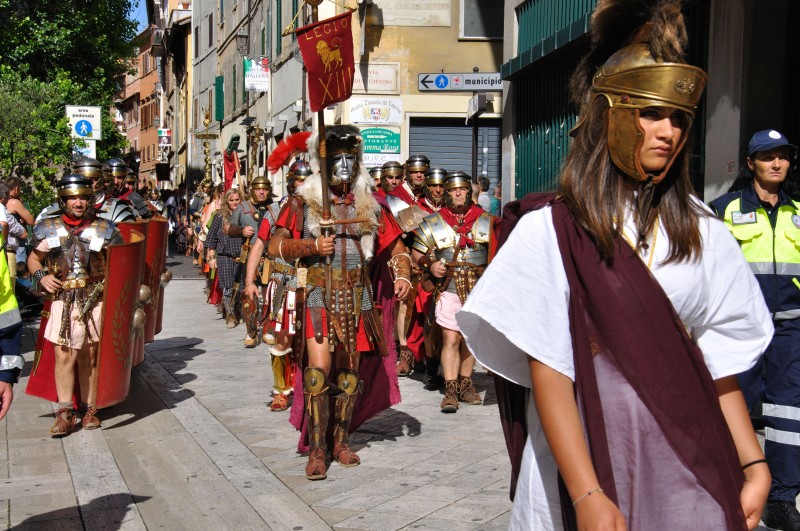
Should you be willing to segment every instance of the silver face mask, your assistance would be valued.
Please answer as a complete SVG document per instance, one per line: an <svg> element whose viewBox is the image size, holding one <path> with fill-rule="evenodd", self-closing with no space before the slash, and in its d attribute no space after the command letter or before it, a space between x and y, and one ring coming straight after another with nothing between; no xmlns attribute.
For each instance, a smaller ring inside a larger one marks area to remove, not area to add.
<svg viewBox="0 0 800 531"><path fill-rule="evenodd" d="M343 153L334 156L333 159L332 174L330 177L330 183L333 185L338 185L342 183L347 183L351 182L354 172L356 161L355 155Z"/></svg>

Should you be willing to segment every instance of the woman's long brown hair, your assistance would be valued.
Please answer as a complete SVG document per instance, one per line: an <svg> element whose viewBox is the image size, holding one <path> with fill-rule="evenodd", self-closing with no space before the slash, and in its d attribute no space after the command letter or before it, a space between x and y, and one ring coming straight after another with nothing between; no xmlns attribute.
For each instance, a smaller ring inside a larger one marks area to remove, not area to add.
<svg viewBox="0 0 800 531"><path fill-rule="evenodd" d="M627 204L635 206L634 214L638 231L637 248L647 247L647 240L658 216L669 239L669 253L665 263L699 259L702 242L698 226L698 217L707 214L690 198L693 191L688 170L689 153L688 142L673 164L666 177L656 186L650 180L639 183L624 174L613 164L608 151L608 100L598 97L589 105L586 117L573 138L560 175L559 193L580 225L594 238L601 257L608 262L614 259L614 239L620 231L615 220L623 220ZM690 134L685 129L682 134Z"/></svg>

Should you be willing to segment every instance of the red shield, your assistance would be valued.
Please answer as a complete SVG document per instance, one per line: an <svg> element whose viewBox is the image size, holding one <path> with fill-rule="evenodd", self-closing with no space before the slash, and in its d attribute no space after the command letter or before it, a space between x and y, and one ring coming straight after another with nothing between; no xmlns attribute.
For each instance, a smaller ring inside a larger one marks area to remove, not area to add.
<svg viewBox="0 0 800 531"><path fill-rule="evenodd" d="M107 407L117 404L126 398L130 387L131 368L133 363L133 321L134 313L137 308L145 247L144 235L132 230L128 237L131 242L109 247L106 265L103 313L103 324L100 337L100 345L98 359L98 391L96 404L98 408Z"/></svg>
<svg viewBox="0 0 800 531"><path fill-rule="evenodd" d="M36 341L34 362L31 371L26 389L26 394L45 399L52 402L58 402L54 376L55 359L54 348L52 343L44 339L44 333L50 313L51 302L48 297L45 301L41 313L40 326Z"/></svg>
<svg viewBox="0 0 800 531"><path fill-rule="evenodd" d="M144 246L143 235L133 230L137 223L117 225L127 244L109 247L106 268L106 281L104 293L103 323L98 354L98 392L96 404L99 409L117 404L126 398L129 390L131 369L134 345L130 338L133 314L138 303L138 290L144 265ZM46 301L43 308L36 348L34 363L26 389L26 394L42 398L52 402L58 402L54 373L55 363L54 344L44 339L44 331L49 317L50 301ZM75 396L81 395L76 387Z"/></svg>
<svg viewBox="0 0 800 531"><path fill-rule="evenodd" d="M117 228L119 229L126 241L130 241L130 232L136 231L142 234L146 239L148 238L149 224L147 221L141 221L137 222L125 222L117 224ZM144 328L143 328L136 331L133 342L134 343L133 358L133 368L144 362L145 350ZM143 262L141 270L141 276L139 280L139 284L146 284L145 274L146 268L143 255Z"/></svg>
<svg viewBox="0 0 800 531"><path fill-rule="evenodd" d="M153 342L156 332L159 307L163 310L163 306L160 302L163 294L161 287L161 276L165 269L167 244L168 240L168 222L162 218L148 220L149 228L146 243L146 251L145 258L146 264L144 281L152 290L151 303L144 305L147 318L144 330L145 343Z"/></svg>

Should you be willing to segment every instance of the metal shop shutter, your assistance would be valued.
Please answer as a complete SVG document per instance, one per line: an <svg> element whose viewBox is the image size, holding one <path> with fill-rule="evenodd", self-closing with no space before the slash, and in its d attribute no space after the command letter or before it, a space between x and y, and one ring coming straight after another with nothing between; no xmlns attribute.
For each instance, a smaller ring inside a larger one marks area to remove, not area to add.
<svg viewBox="0 0 800 531"><path fill-rule="evenodd" d="M472 126L464 124L464 118L412 118L410 123L409 154L425 154L431 161L432 167L441 167L449 171L462 170L472 175ZM478 174L489 177L492 188L500 181L501 163L501 119L478 119Z"/></svg>

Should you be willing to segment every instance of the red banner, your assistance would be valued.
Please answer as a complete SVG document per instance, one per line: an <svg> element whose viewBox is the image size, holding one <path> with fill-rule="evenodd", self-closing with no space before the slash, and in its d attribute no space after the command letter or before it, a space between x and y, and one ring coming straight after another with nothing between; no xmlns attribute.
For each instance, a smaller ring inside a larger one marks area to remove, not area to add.
<svg viewBox="0 0 800 531"><path fill-rule="evenodd" d="M240 164L237 152L229 153L227 149L223 151L223 156L224 190L226 191L232 187L234 179L238 174L240 169Z"/></svg>
<svg viewBox="0 0 800 531"><path fill-rule="evenodd" d="M354 57L351 21L353 9L334 17L310 24L296 30L298 42L308 75L309 104L312 112L320 111L330 105L349 99L352 93L354 74Z"/></svg>

